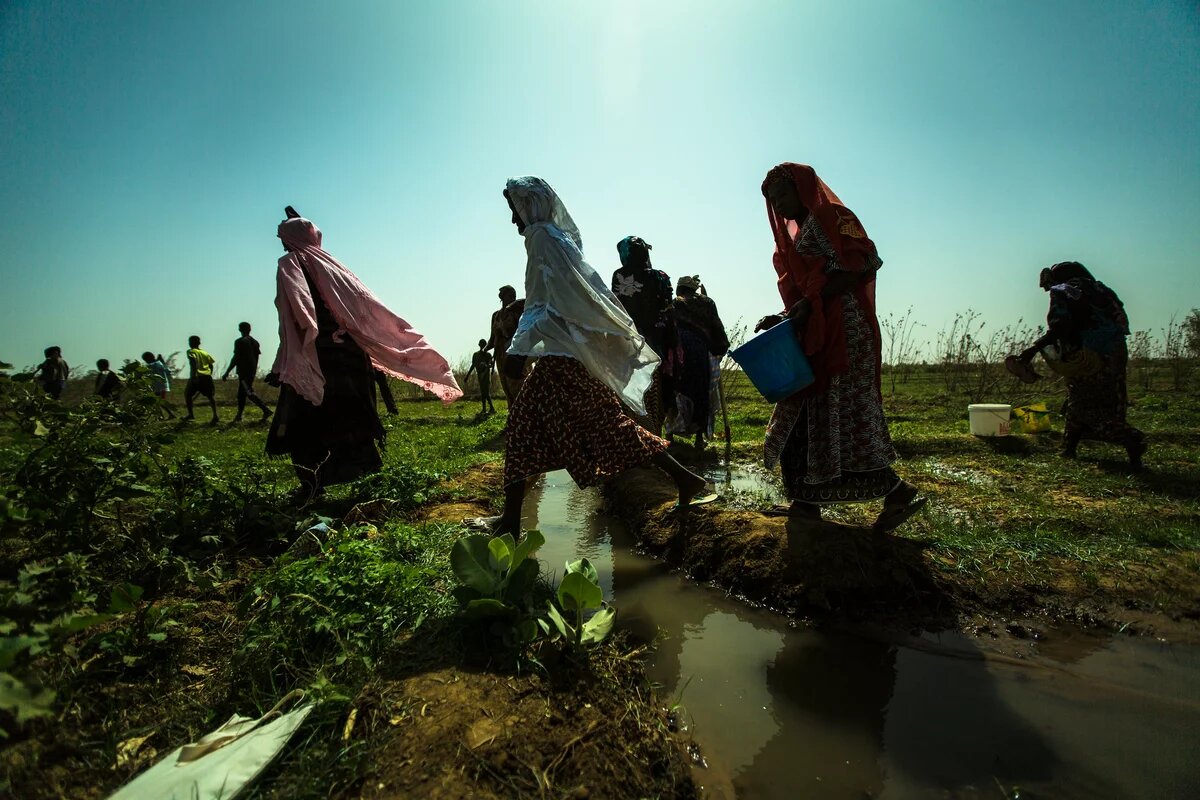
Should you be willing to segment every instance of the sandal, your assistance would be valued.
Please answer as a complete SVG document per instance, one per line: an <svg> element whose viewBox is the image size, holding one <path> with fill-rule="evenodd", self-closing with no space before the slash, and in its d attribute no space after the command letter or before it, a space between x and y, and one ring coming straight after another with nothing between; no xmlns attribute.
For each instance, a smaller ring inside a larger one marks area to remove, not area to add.
<svg viewBox="0 0 1200 800"><path fill-rule="evenodd" d="M672 506L672 511L690 509L691 507L710 504L720 499L718 493L708 493L695 496L685 505L681 506L678 501Z"/></svg>
<svg viewBox="0 0 1200 800"><path fill-rule="evenodd" d="M885 534L897 528L925 506L928 502L927 498L916 498L911 500L904 506L894 506L890 508L886 506L871 528L877 533Z"/></svg>
<svg viewBox="0 0 1200 800"><path fill-rule="evenodd" d="M464 518L461 523L469 529L487 533L492 533L502 517L498 515L496 516Z"/></svg>

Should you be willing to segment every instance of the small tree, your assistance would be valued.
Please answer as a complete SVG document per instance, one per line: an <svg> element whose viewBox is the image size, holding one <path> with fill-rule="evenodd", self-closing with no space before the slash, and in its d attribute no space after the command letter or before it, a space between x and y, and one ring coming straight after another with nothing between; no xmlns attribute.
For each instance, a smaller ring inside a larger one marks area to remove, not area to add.
<svg viewBox="0 0 1200 800"><path fill-rule="evenodd" d="M917 342L914 334L917 327L923 325L912 318L913 310L911 305L903 315L898 317L892 312L880 321L881 330L887 341L885 360L888 367L891 395L895 394L897 377L902 374L906 383L911 370L913 358L917 349Z"/></svg>
<svg viewBox="0 0 1200 800"><path fill-rule="evenodd" d="M1185 318L1183 322L1185 345L1187 351L1192 358L1200 358L1200 309L1193 308Z"/></svg>

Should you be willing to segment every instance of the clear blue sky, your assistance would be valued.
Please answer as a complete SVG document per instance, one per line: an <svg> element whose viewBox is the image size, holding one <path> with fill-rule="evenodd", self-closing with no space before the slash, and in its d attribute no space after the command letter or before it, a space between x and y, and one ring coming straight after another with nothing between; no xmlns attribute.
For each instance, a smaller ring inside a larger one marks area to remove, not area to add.
<svg viewBox="0 0 1200 800"><path fill-rule="evenodd" d="M777 310L770 233L759 187L766 170L781 160L809 162L861 217L885 261L878 285L880 314L913 306L931 334L968 306L1000 325L1045 314L1037 271L1056 260L1081 260L1122 295L1136 329L1155 328L1200 301L1200 13L1195 2L667 2L82 2L6 1L0 8L0 360L33 365L46 344L60 343L71 365L184 349L192 332L224 363L240 319L252 321L269 360L275 349L274 268L280 251L274 228L290 203L324 229L326 247L454 361L466 356L486 332L498 285L523 281L524 251L500 193L508 175L536 173L554 184L580 225L589 261L606 276L617 264L615 241L630 233L651 241L656 265L673 275L700 273L729 323Z"/></svg>

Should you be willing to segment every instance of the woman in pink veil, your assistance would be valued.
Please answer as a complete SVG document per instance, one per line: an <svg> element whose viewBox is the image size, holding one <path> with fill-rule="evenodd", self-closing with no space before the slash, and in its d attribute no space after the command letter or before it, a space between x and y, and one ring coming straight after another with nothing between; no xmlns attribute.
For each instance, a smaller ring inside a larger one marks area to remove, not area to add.
<svg viewBox="0 0 1200 800"><path fill-rule="evenodd" d="M280 345L268 382L281 387L280 399L266 445L269 455L290 455L305 497L318 496L327 485L343 483L380 470L384 430L376 411L374 370L421 386L448 403L462 396L447 360L431 348L422 335L385 307L355 275L321 247L322 231L289 206L277 232L287 253L278 261L276 305L280 323Z"/></svg>

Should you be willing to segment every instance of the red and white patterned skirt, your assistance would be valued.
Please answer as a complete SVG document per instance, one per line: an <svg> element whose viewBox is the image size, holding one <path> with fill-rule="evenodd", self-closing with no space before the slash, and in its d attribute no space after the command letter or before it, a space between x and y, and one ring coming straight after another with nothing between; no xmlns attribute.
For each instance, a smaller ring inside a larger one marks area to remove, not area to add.
<svg viewBox="0 0 1200 800"><path fill-rule="evenodd" d="M668 449L666 441L644 429L627 414L616 394L592 376L578 360L561 356L544 356L537 361L510 407L506 434L505 485L525 478L564 468L581 488L595 484L645 462Z"/></svg>

